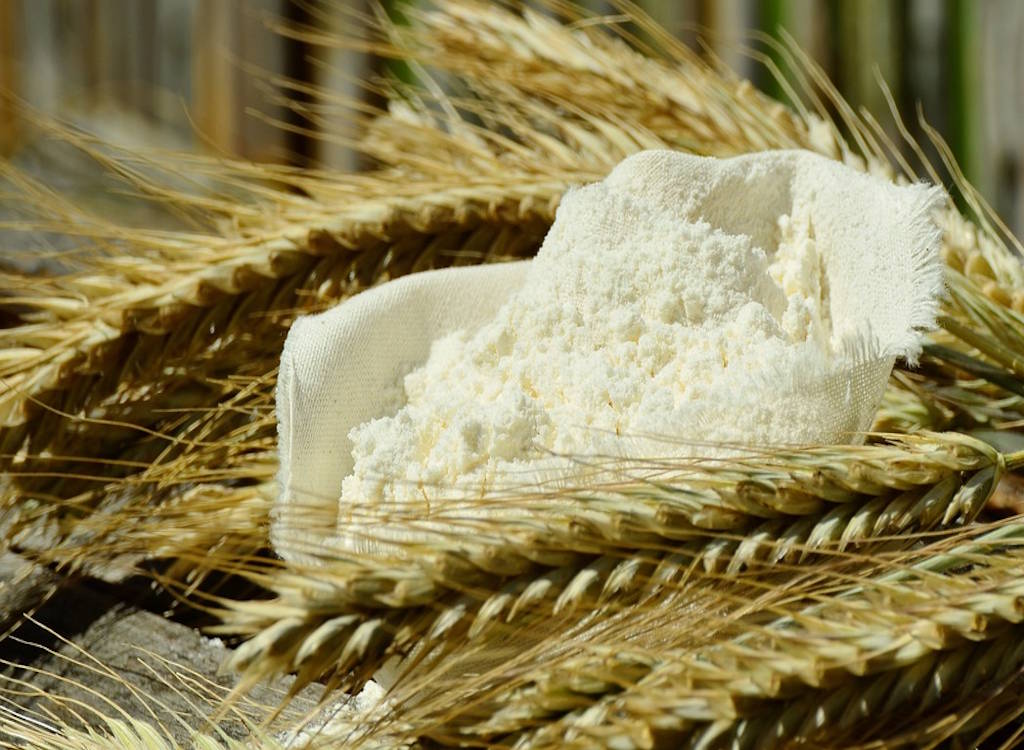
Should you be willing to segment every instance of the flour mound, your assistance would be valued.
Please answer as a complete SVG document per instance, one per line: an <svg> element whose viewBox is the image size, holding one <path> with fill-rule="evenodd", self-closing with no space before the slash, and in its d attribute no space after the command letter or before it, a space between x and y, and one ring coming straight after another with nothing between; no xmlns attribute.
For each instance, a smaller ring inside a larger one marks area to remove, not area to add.
<svg viewBox="0 0 1024 750"><path fill-rule="evenodd" d="M649 456L714 454L727 445L835 442L835 423L797 413L778 414L775 390L794 389L800 377L829 372L844 355L843 333L834 331L823 259L816 246L810 213L800 205L777 219L772 246L763 248L749 234L730 233L702 220L691 220L622 189L599 183L570 191L562 200L556 219L523 284L491 322L474 331L457 331L433 343L428 360L404 378L404 400L393 414L356 426L350 433L355 468L342 484L341 511L368 502L420 502L429 495L478 494L557 465L563 456Z"/></svg>

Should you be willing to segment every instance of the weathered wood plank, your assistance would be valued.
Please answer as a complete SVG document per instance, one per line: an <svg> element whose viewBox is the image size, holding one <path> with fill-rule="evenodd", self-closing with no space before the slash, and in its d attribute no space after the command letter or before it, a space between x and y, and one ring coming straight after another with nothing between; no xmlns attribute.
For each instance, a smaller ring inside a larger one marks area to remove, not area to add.
<svg viewBox="0 0 1024 750"><path fill-rule="evenodd" d="M2 552L0 556L0 634L5 633L17 624L21 617L40 605L59 586L59 578L47 569L11 552Z"/></svg>
<svg viewBox="0 0 1024 750"><path fill-rule="evenodd" d="M203 637L198 631L150 612L132 608L119 590L102 591L85 582L65 582L28 621L0 643L0 662L8 665L0 675L0 692L22 715L51 727L59 723L70 727L104 729L102 716L126 715L149 722L180 743L186 743L194 730L211 730L207 719L234 685L234 676L218 673L229 651L220 641ZM286 692L288 679L257 690L218 726L231 736L243 737L247 732L242 715L258 723ZM8 569L10 581L26 581L17 589L25 592L11 599L14 609L34 600L32 594L40 590L39 571L25 571L13 559L0 561L0 576ZM306 690L287 711L291 715L302 715L314 705L315 690ZM56 578L50 573L49 586Z"/></svg>

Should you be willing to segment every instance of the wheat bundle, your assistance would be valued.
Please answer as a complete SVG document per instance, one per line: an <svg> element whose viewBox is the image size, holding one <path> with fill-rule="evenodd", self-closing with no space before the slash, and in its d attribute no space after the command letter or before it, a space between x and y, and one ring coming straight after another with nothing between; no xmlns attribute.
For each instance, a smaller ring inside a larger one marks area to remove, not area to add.
<svg viewBox="0 0 1024 750"><path fill-rule="evenodd" d="M986 501L1004 469L1004 458L982 443L961 437L920 435L891 444L780 453L717 465L661 463L657 480L594 482L584 489L505 497L499 535L488 521L473 520L465 504L453 503L444 515L447 532L408 542L407 554L393 559L328 559L323 568L264 572L256 579L279 595L268 602L234 602L217 632L255 634L232 658L230 666L245 673L243 685L280 672L298 671L297 690L310 680L334 676L343 685L375 673L393 656L413 654L420 665L450 656L444 644L468 642L483 650L489 639L502 640L514 628L530 632L580 621L643 612L681 576L737 576L745 567L753 575L792 575L817 555L863 556L880 547L891 551L914 544L920 532L968 524ZM415 529L418 519L412 513L377 523Z"/></svg>
<svg viewBox="0 0 1024 750"><path fill-rule="evenodd" d="M393 683L380 711L310 733L310 741L370 746L430 743L529 747L782 746L795 740L830 745L870 739L880 746L980 735L1019 716L1020 565L1016 525L989 530L975 520L1004 473L1022 463L970 437L921 430L1012 429L1024 415L1024 273L1005 228L963 178L940 140L937 148L972 214L965 219L950 200L940 216L949 295L919 369L895 372L875 426L895 433L858 446L768 451L718 463L593 461L592 482L567 488L519 487L503 498L512 522L499 529L464 519L453 504L447 533L432 531L395 560L353 559L316 550L325 564L307 569L264 556L275 469L273 391L284 332L297 314L320 310L383 280L433 267L528 257L537 250L566 186L602 178L621 158L646 148L667 147L721 156L772 148L806 148L893 180L942 179L923 157L913 166L870 115L854 112L809 60L792 47L776 50L793 68L781 81L795 105L787 109L703 60L624 3L631 25L594 23L569 4L550 2L555 17L476 2L439 2L429 10L411 10L408 27L378 19L363 38L331 39L423 65L425 86L388 88L389 110L366 115L360 149L379 164L377 171L346 175L188 157L173 160L118 150L78 132L53 130L175 216L175 229L147 230L89 214L5 164L1 173L25 216L4 229L71 233L93 251L75 256L73 273L44 279L5 273L2 303L18 323L0 330L0 453L6 470L2 501L6 541L51 563L99 566L117 557L167 560L154 574L187 602L218 615L220 632L248 636L228 664L244 673L232 701L262 678L295 671L292 694L311 682L325 683L325 701L385 673ZM92 734L21 724L21 737L51 747L171 746L173 742L142 721L121 716ZM204 576L217 570L243 575L272 597L238 601L203 589ZM318 43L325 40L307 28L281 27L280 32ZM387 520L409 528L423 522L412 513ZM199 747L231 746L229 739L197 737ZM444 72L448 93L432 84L427 69ZM274 737L256 730L252 743L273 748Z"/></svg>

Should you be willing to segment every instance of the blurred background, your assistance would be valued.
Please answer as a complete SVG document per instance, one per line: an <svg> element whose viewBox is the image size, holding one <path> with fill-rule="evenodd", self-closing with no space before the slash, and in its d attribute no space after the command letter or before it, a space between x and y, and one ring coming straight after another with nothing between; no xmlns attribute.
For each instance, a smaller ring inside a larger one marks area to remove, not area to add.
<svg viewBox="0 0 1024 750"><path fill-rule="evenodd" d="M275 97L274 75L305 81L357 98L363 95L354 81L382 73L381 62L348 50L317 48L279 36L270 29L277 19L351 33L355 13L367 10L366 0L0 0L0 89L10 91L44 111L65 117L122 145L193 149L257 159L350 168L357 162L342 143L289 130L297 118ZM816 59L851 103L868 108L883 122L889 122L887 104L875 77L876 69L888 83L914 135L921 136L915 108L945 137L966 173L1019 236L1024 235L1024 15L1022 0L638 0L639 5L682 39L695 44L699 34L708 44L703 54L715 54L770 93L779 93L766 71L741 52L754 31L777 35L783 28ZM0 153L37 172L76 171L38 148L30 127L18 126L0 99ZM611 3L592 0L583 4L599 13L614 13ZM88 175L64 177L88 192Z"/></svg>

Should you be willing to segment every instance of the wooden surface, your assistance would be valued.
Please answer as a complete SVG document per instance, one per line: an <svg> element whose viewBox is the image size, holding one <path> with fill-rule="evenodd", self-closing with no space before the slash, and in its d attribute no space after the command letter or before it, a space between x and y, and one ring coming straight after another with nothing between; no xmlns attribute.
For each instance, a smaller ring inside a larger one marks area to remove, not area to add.
<svg viewBox="0 0 1024 750"><path fill-rule="evenodd" d="M0 627L12 634L0 642L0 697L9 709L14 704L22 715L78 728L103 728L98 711L110 716L113 710L163 726L175 740L185 746L193 730L210 729L203 722L234 684L234 676L219 673L229 650L218 640L207 638L192 628L130 604L139 595L129 587L110 587L89 579L67 579L9 552L0 554ZM286 692L289 680L282 680L256 689L248 700L239 704L239 711L259 721L267 712L254 710L257 705L276 705ZM302 715L315 705L316 690L306 689L289 709L292 715ZM245 728L238 714L228 718L218 726L231 736L245 737ZM0 743L6 739L0 721Z"/></svg>

